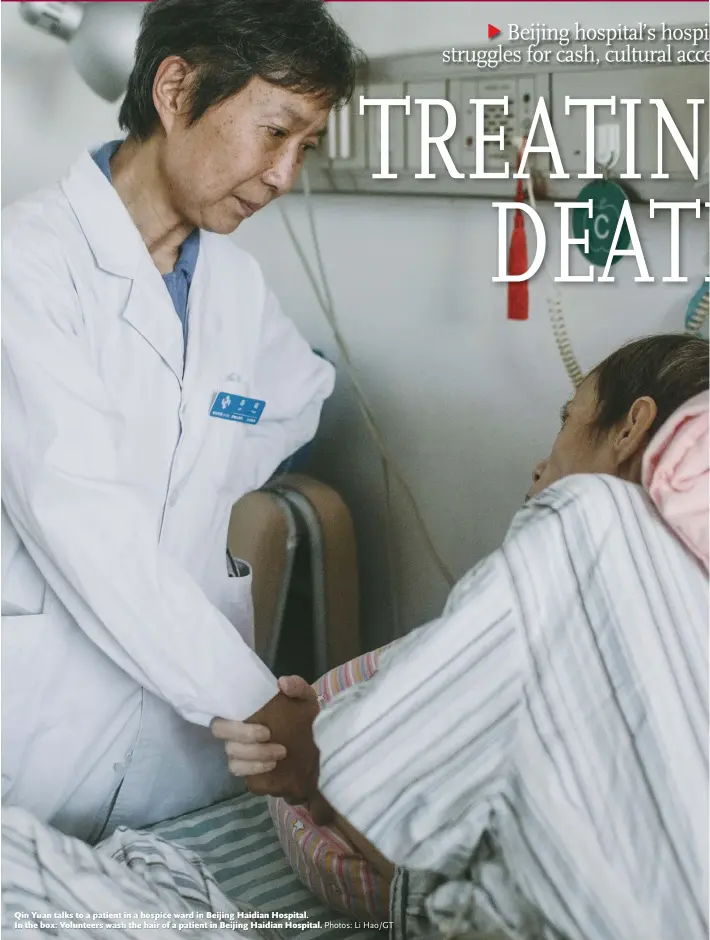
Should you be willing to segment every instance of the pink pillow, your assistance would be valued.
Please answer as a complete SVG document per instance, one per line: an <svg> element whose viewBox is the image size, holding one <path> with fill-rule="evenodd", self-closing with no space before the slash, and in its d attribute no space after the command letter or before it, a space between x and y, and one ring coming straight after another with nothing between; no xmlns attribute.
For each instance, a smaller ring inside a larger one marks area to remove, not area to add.
<svg viewBox="0 0 710 940"><path fill-rule="evenodd" d="M642 482L665 522L702 563L707 570L709 549L708 545L710 464L709 437L709 414L710 394L706 391L691 398L668 419L654 436L644 455L642 469Z"/></svg>
<svg viewBox="0 0 710 940"><path fill-rule="evenodd" d="M337 830L329 826L316 826L305 807L291 806L281 799L269 797L268 802L270 811L279 839L292 867L303 883L328 906L357 921L387 921L389 916L389 882L379 874ZM377 671L381 654L387 646L359 657L330 671L312 685L326 703L344 689L369 679Z"/></svg>

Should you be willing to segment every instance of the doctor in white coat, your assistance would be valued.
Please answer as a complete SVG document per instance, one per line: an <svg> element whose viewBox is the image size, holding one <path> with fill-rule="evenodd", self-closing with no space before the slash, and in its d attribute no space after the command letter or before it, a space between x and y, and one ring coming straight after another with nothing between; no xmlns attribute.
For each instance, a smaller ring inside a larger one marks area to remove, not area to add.
<svg viewBox="0 0 710 940"><path fill-rule="evenodd" d="M127 138L81 156L62 182L3 211L2 324L2 802L23 807L68 833L93 842L119 825L142 826L224 799L241 787L235 775L269 771L286 752L281 745L267 743L270 714L284 731L289 761L310 738L311 706L280 693L276 680L252 650L251 577L229 577L225 535L232 503L266 481L283 459L312 437L333 384L333 368L315 355L280 309L254 260L227 237L243 220L292 187L308 148L317 145L331 107L351 94L357 54L320 0L155 0L146 7L134 69L119 118ZM209 730L215 718L250 723L226 747ZM312 783L313 753L303 756Z"/></svg>

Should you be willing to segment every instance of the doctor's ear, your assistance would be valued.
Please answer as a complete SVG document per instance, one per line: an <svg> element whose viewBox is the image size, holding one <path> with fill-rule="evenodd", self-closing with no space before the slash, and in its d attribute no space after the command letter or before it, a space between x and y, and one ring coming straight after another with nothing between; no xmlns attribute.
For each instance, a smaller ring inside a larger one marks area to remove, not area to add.
<svg viewBox="0 0 710 940"><path fill-rule="evenodd" d="M634 402L623 422L616 432L613 439L613 445L618 464L623 465L638 455L648 441L648 434L657 416L657 407L655 401L651 398L646 396L638 399Z"/></svg>
<svg viewBox="0 0 710 940"><path fill-rule="evenodd" d="M170 131L175 124L176 120L185 119L189 112L192 87L194 77L193 70L184 59L177 56L169 56L160 63L156 73L153 85L153 102L160 120L166 132Z"/></svg>

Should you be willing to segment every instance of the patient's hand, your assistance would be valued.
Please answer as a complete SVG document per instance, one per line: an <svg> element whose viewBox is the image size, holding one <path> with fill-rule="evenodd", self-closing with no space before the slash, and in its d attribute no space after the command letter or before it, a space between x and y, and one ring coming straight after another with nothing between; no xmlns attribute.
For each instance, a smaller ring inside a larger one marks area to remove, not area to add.
<svg viewBox="0 0 710 940"><path fill-rule="evenodd" d="M318 752L313 740L312 725L319 709L317 695L301 677L285 677L279 681L280 693L244 723L227 721L220 719L213 722L212 729L215 736L227 742L226 748L228 755L233 754L235 746L241 747L241 736L245 726L261 726L269 729L272 745L285 745L286 754L273 769L249 775L246 780L247 788L254 794L280 796L293 803L305 802L316 792L318 779ZM234 758L230 757L230 768L234 773L233 766Z"/></svg>
<svg viewBox="0 0 710 940"><path fill-rule="evenodd" d="M247 781L247 788L254 793L263 795L282 796L291 803L307 802L317 791L319 764L319 755L313 739L312 726L319 709L317 695L308 683L299 676L284 677L279 680L280 694L249 720L266 726L271 730L273 740L287 745L287 757L273 771L250 777Z"/></svg>

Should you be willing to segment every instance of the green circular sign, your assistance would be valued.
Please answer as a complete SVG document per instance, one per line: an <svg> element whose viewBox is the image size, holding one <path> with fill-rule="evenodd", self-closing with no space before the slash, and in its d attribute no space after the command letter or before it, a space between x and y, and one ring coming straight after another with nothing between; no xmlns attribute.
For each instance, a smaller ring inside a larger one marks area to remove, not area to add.
<svg viewBox="0 0 710 940"><path fill-rule="evenodd" d="M583 239L587 231L589 251L585 251L583 243L577 246L587 260L594 265L601 267L605 266L611 250L623 207L627 199L625 192L617 183L607 180L599 180L586 185L579 194L577 201L584 202L591 200L593 204L591 218L587 208L574 208L572 222L575 239ZM625 221L615 246L616 250L625 250L630 246L631 238L627 225ZM616 254L611 264L616 264L622 257Z"/></svg>

